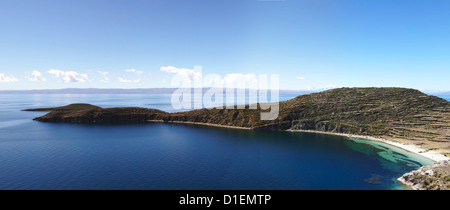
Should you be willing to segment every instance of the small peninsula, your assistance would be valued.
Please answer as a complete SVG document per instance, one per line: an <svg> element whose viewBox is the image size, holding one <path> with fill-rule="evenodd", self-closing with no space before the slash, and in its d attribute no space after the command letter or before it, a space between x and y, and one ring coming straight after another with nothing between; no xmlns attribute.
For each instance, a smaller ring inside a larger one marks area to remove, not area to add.
<svg viewBox="0 0 450 210"><path fill-rule="evenodd" d="M296 131L326 132L340 134L367 136L391 140L397 142L419 146L425 150L437 151L450 157L450 102L435 96L428 95L414 89L398 88L339 88L316 93L302 95L287 101L280 102L279 118L269 121L260 120L260 113L268 110L262 110L258 103L258 109L250 109L248 104L245 109L230 109L230 107L218 107L211 109L201 109L184 112L170 113L159 110L135 107L103 108L88 104L73 104L61 107L51 108L28 109L23 111L51 111L45 115L34 119L43 122L88 123L153 122L195 123L247 129L283 130Z"/></svg>
<svg viewBox="0 0 450 210"><path fill-rule="evenodd" d="M254 129L313 132L362 137L369 139L382 139L398 145L412 146L421 150L416 153L434 153L445 159L450 158L450 102L435 96L428 95L414 89L398 88L339 88L316 93L302 95L287 101L280 102L279 116L275 120L267 121L260 120L260 113L268 110L262 110L259 103L257 109L250 109L248 104L245 109L230 109L230 107L218 107L211 109L200 109L186 112L170 113L159 110L134 107L110 108L103 108L88 104L72 104L67 106L52 108L29 109L23 111L51 111L43 116L33 119L44 122L87 123L164 122L169 123L187 123L246 129ZM449 164L445 165L450 168Z"/></svg>

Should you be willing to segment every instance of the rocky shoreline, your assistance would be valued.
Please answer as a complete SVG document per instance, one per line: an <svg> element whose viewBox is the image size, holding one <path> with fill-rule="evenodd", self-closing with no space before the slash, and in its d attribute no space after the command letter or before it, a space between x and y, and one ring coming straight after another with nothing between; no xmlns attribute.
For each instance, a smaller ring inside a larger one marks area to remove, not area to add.
<svg viewBox="0 0 450 210"><path fill-rule="evenodd" d="M444 160L436 163L432 165L422 167L418 169L404 174L404 175L397 179L398 181L414 190L450 190L450 161Z"/></svg>
<svg viewBox="0 0 450 210"><path fill-rule="evenodd" d="M241 127L235 126L217 125L219 124L205 123L192 122L182 121L174 121L166 122L163 120L149 120L146 122L164 123L184 124L197 125L209 126L214 127L226 128L233 129L247 130L251 130L251 128Z"/></svg>

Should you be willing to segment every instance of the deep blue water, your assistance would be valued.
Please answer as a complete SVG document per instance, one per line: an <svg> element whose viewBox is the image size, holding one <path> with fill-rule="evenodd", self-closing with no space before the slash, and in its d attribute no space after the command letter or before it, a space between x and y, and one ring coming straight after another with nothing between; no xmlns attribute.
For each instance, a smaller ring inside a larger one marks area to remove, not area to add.
<svg viewBox="0 0 450 210"><path fill-rule="evenodd" d="M429 160L394 147L379 143L328 135L285 132L240 130L191 125L149 123L149 124L103 125L42 123L30 120L46 112L21 112L26 108L59 106L77 102L90 103L104 107L135 106L154 108L175 112L170 105L170 95L0 95L0 189L287 189L403 189L395 179L406 172L431 163ZM295 96L283 95L281 99L286 100Z"/></svg>

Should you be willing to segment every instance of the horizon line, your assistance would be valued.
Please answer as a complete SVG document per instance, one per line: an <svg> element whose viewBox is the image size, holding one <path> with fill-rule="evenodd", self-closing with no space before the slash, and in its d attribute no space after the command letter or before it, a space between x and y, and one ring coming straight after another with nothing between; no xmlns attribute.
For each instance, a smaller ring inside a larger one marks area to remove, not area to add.
<svg viewBox="0 0 450 210"><path fill-rule="evenodd" d="M211 89L215 87L188 88L179 88L157 87L152 88L68 88L46 89L20 89L0 90L0 94L8 94L30 92L41 92L50 91L54 92L59 91L89 91L87 90L96 91L145 91L154 90L167 91L179 89ZM311 93L323 91L340 88L346 88L344 87L337 87L335 88L313 89L278 89L279 91L284 92L296 92ZM450 90L425 90L415 89L425 93L432 94L450 94ZM216 87L218 89L222 89L224 90L229 89L240 90L244 89L245 90L259 90L261 89L241 88L224 88ZM382 87L360 87L363 88L384 88ZM384 87L387 88L405 88L403 87ZM78 94L76 93L64 93L67 94ZM87 93L81 94L94 94L96 93ZM346 87L349 88L357 88L355 87ZM414 89L416 88L406 88L409 89Z"/></svg>

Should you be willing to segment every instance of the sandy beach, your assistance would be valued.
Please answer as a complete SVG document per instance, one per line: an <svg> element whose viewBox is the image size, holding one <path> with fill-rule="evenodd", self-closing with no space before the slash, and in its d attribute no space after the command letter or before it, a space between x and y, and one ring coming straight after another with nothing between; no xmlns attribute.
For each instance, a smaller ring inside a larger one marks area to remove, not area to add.
<svg viewBox="0 0 450 210"><path fill-rule="evenodd" d="M435 151L427 151L422 148L418 147L418 146L400 143L385 139L373 137L371 136L357 135L349 134L335 133L329 132L315 131L309 130L288 130L286 131L293 132L299 132L316 133L330 135L345 136L343 137L362 139L367 140L376 141L391 145L405 150L425 157L434 161L437 162L444 160L450 160L450 158L447 157Z"/></svg>

